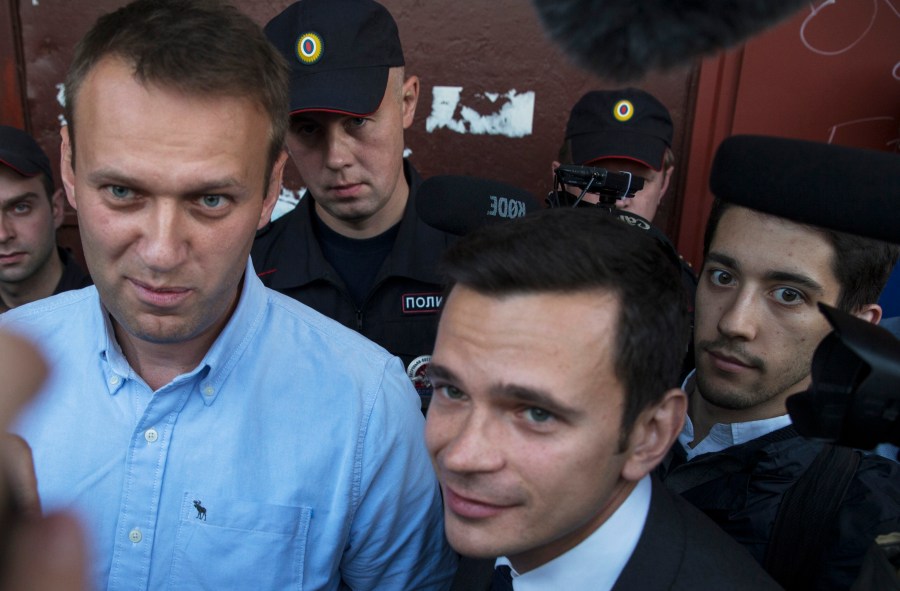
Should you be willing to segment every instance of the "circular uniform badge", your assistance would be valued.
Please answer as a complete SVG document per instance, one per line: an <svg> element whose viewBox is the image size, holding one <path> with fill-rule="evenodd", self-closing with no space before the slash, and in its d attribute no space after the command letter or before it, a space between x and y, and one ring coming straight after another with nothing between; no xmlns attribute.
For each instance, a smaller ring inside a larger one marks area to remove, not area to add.
<svg viewBox="0 0 900 591"><path fill-rule="evenodd" d="M427 374L427 369L431 359L431 355L421 355L413 360L407 367L407 374L420 396L425 397L431 397L433 389Z"/></svg>
<svg viewBox="0 0 900 591"><path fill-rule="evenodd" d="M324 44L321 38L317 33L312 32L308 32L301 35L298 39L296 46L296 54L302 64L311 65L315 63L321 58L324 48Z"/></svg>
<svg viewBox="0 0 900 591"><path fill-rule="evenodd" d="M634 113L634 108L631 102L623 99L617 102L614 107L613 110L614 117L619 121L624 122L630 120Z"/></svg>

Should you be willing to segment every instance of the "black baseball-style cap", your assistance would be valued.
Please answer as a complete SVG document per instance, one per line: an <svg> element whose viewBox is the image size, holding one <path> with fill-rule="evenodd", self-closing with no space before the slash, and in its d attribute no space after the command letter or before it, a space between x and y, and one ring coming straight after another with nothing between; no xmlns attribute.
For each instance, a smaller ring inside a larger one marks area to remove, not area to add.
<svg viewBox="0 0 900 591"><path fill-rule="evenodd" d="M25 132L17 128L9 126L0 126L0 164L7 166L23 176L28 177L33 177L42 173L52 180L53 177L49 160L45 153L33 138Z"/></svg>
<svg viewBox="0 0 900 591"><path fill-rule="evenodd" d="M575 164L587 164L603 158L622 158L632 160L658 171L662 169L666 149L671 147L673 135L673 124L667 108L650 94L639 89L627 88L621 90L588 92L573 107L567 125L565 138L571 142L572 159Z"/></svg>
<svg viewBox="0 0 900 591"><path fill-rule="evenodd" d="M273 45L284 55L291 67L290 109L292 114L304 111L327 111L359 116L371 114L377 110L384 95L390 68L405 65L396 23L386 8L372 0L301 0L289 6L265 26L265 34Z"/></svg>

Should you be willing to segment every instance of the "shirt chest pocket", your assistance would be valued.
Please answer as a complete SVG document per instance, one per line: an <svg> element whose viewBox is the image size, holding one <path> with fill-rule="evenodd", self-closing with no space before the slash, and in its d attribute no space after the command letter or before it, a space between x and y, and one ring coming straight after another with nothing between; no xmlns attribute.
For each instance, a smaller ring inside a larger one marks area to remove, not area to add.
<svg viewBox="0 0 900 591"><path fill-rule="evenodd" d="M181 508L168 587L172 589L302 589L304 559L312 509L308 507L281 506L213 497L190 493L185 493Z"/></svg>

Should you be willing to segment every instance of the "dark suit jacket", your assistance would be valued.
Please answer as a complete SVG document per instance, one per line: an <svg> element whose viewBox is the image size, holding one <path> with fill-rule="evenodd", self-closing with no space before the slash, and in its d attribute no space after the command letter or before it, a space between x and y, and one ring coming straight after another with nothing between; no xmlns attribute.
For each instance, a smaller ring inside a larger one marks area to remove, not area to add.
<svg viewBox="0 0 900 591"><path fill-rule="evenodd" d="M688 503L665 489L654 476L652 483L652 493L648 517L634 552L616 582L612 591L635 591L670 590L698 591L703 590L762 591L779 589L747 551L718 528L714 523ZM463 557L450 591L489 591L495 559L475 560Z"/></svg>

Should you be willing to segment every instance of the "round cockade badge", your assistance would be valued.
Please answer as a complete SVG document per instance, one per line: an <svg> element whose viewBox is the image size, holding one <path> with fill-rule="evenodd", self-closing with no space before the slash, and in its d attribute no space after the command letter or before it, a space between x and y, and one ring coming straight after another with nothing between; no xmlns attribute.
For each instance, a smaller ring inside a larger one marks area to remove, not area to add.
<svg viewBox="0 0 900 591"><path fill-rule="evenodd" d="M614 107L613 110L614 117L619 121L624 122L630 120L634 113L634 108L631 102L623 99L617 102Z"/></svg>
<svg viewBox="0 0 900 591"><path fill-rule="evenodd" d="M296 53L299 60L304 64L311 65L317 62L322 56L324 48L324 44L321 38L317 33L312 32L308 32L301 35L298 39L296 45Z"/></svg>

